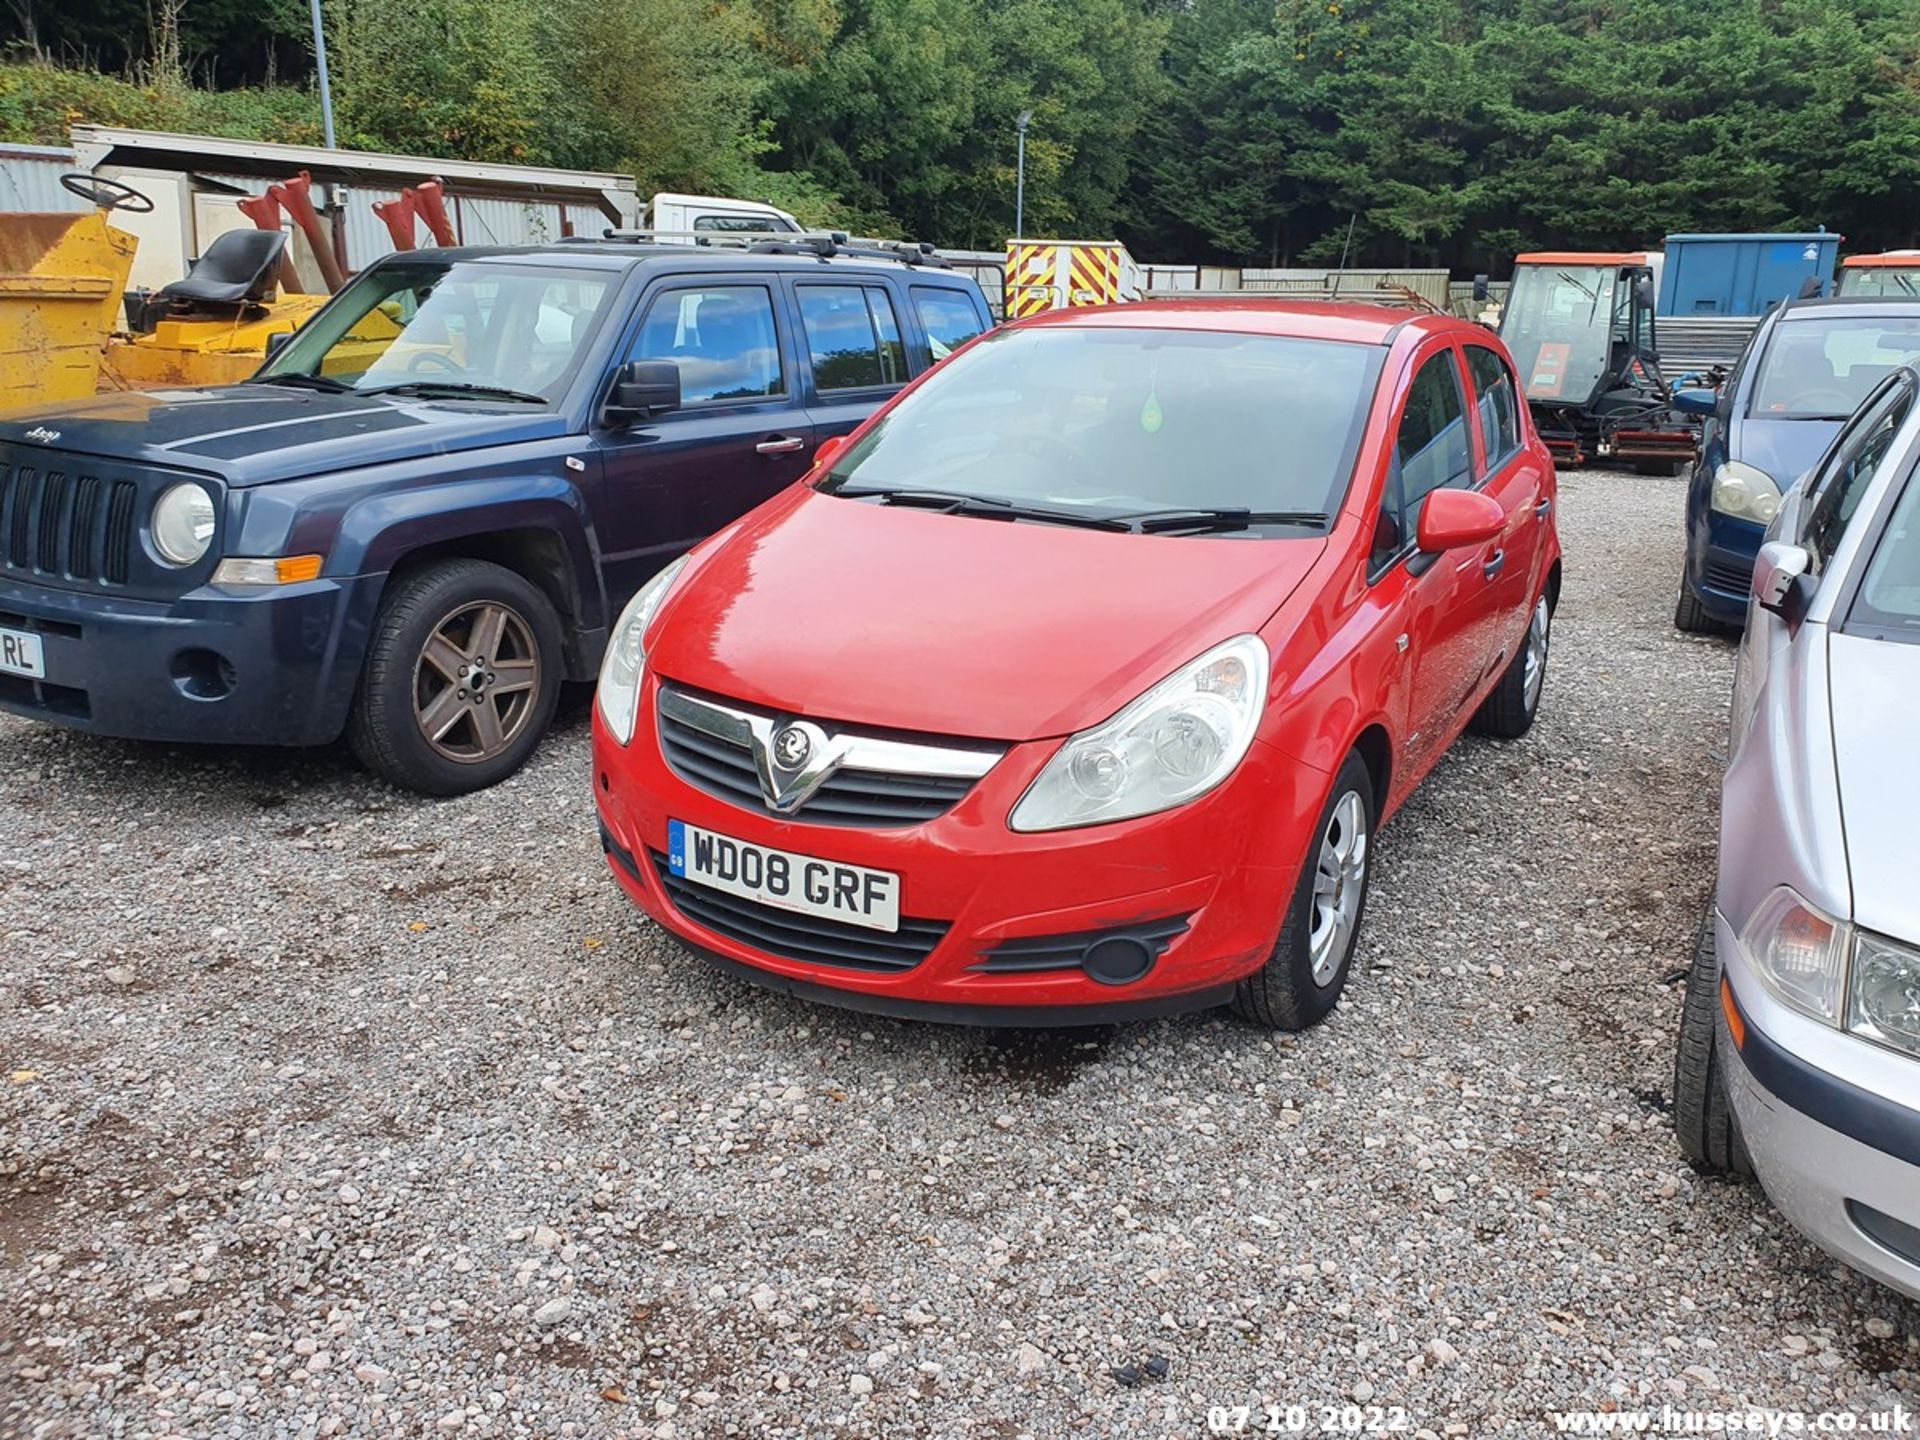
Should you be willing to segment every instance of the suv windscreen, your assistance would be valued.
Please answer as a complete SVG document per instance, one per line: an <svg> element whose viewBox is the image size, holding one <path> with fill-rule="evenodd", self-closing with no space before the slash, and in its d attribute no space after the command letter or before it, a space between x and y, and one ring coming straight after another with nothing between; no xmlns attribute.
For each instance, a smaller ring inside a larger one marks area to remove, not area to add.
<svg viewBox="0 0 1920 1440"><path fill-rule="evenodd" d="M903 490L1127 520L1153 512L1230 509L1320 517L1333 513L1345 493L1384 354L1380 347L1342 342L1175 329L1059 326L996 333L947 361L839 459L821 489L872 494Z"/></svg>
<svg viewBox="0 0 1920 1440"><path fill-rule="evenodd" d="M258 378L319 376L361 393L403 385L424 390L513 392L528 399L556 400L577 370L584 347L606 308L613 281L608 273L562 267L420 260L377 266L362 274L264 366Z"/></svg>
<svg viewBox="0 0 1920 1440"><path fill-rule="evenodd" d="M1756 370L1748 413L1750 418L1774 420L1844 420L1855 411L1871 390L1900 366L1920 355L1920 314L1879 318L1838 314L1780 318Z"/></svg>

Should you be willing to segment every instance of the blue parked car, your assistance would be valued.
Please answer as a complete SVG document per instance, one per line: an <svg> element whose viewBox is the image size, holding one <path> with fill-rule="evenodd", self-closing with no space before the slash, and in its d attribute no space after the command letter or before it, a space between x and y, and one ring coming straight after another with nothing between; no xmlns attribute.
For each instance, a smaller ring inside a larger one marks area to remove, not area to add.
<svg viewBox="0 0 1920 1440"><path fill-rule="evenodd" d="M1733 372L1719 390L1682 389L1674 396L1675 409L1705 417L1704 431L1687 492L1685 564L1675 615L1678 630L1699 633L1741 629L1746 618L1755 558L1765 529L1779 509L1782 494L1819 460L1847 418L1882 379L1920 355L1920 301L1873 297L1797 300L1778 305L1759 322Z"/></svg>

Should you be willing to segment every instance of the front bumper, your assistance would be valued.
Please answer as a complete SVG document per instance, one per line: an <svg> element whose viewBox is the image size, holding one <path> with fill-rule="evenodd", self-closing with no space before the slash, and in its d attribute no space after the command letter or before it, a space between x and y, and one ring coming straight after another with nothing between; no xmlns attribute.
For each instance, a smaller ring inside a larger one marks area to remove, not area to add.
<svg viewBox="0 0 1920 1440"><path fill-rule="evenodd" d="M1704 520L1690 523L1685 582L1712 618L1735 627L1744 625L1751 596L1752 573L1764 532L1760 525L1707 510Z"/></svg>
<svg viewBox="0 0 1920 1440"><path fill-rule="evenodd" d="M374 575L315 581L251 593L198 589L172 602L153 602L0 580L0 628L25 629L41 637L46 671L44 681L0 673L0 710L101 735L154 741L302 745L331 742L342 730L385 577Z"/></svg>
<svg viewBox="0 0 1920 1440"><path fill-rule="evenodd" d="M634 903L691 947L778 989L863 1010L964 1023L1089 1024L1218 1004L1270 955L1330 779L1257 743L1227 784L1185 807L1141 819L1048 834L1016 834L1005 823L1009 810L1060 742L1016 744L954 808L933 821L898 828L870 829L783 819L721 799L681 779L665 762L652 719L656 688L650 677L641 701L643 715L629 748L613 743L595 715L594 772L603 847L615 878ZM900 914L949 927L923 958L909 968L884 973L778 955L692 918L675 904L659 871L672 819L764 846L900 874ZM988 951L1015 940L1100 934L1173 917L1188 921L1142 977L1125 984L1104 983L1077 967L1009 974L980 969Z"/></svg>
<svg viewBox="0 0 1920 1440"><path fill-rule="evenodd" d="M1901 1102L1920 1094L1920 1063L1824 1026L1774 999L1748 967L1725 918L1716 914L1718 948L1745 1043L1735 1045L1724 1009L1719 1023L1729 1091L1744 1141L1767 1195L1794 1227L1834 1257L1911 1297L1920 1298L1920 1110Z"/></svg>

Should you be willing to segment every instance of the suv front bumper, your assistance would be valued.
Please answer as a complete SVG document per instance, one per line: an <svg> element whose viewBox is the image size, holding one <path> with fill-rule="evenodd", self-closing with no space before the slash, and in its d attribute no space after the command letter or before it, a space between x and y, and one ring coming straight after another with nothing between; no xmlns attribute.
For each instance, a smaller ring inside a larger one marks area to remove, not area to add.
<svg viewBox="0 0 1920 1440"><path fill-rule="evenodd" d="M1743 1044L1736 1045L1724 1006L1719 1022L1730 1097L1757 1174L1773 1205L1803 1234L1846 1264L1914 1298L1920 1298L1920 1113L1892 1097L1920 1092L1920 1063L1834 1030L1784 1006L1763 988L1743 959L1726 919L1716 914L1717 941Z"/></svg>
<svg viewBox="0 0 1920 1440"><path fill-rule="evenodd" d="M25 630L41 639L46 671L43 681L0 672L0 711L108 736L155 741L288 745L326 744L341 733L378 602L383 575L317 580L255 592L228 592L205 587L170 602L133 600L96 592L70 591L0 579L0 628Z"/></svg>

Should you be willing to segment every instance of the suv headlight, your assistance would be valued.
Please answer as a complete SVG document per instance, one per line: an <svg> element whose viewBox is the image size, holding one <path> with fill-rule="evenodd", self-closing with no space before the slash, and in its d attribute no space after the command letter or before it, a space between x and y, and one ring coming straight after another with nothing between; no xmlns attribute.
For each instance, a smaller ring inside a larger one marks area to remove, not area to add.
<svg viewBox="0 0 1920 1440"><path fill-rule="evenodd" d="M154 547L166 562L177 567L191 566L205 556L212 542L216 520L213 500L206 489L196 483L182 482L172 486L162 494L153 509L150 526Z"/></svg>
<svg viewBox="0 0 1920 1440"><path fill-rule="evenodd" d="M1849 1028L1852 1033L1920 1058L1920 951L1863 930L1857 935L1850 983Z"/></svg>
<svg viewBox="0 0 1920 1440"><path fill-rule="evenodd" d="M1008 824L1016 831L1036 832L1102 823L1159 812L1192 800L1218 785L1236 768L1250 746L1265 705L1270 659L1264 642L1251 634L1238 636L1211 649L1141 695L1104 723L1071 737L1041 771L1012 811Z"/></svg>
<svg viewBox="0 0 1920 1440"><path fill-rule="evenodd" d="M1716 468L1711 489L1710 506L1716 512L1765 526L1770 524L1780 508L1782 492L1778 483L1764 471L1739 461L1728 461Z"/></svg>
<svg viewBox="0 0 1920 1440"><path fill-rule="evenodd" d="M1788 887L1775 889L1757 908L1740 936L1740 944L1764 984L1787 1004L1829 1024L1839 1026L1845 1000L1850 927L1819 912Z"/></svg>
<svg viewBox="0 0 1920 1440"><path fill-rule="evenodd" d="M609 733L624 747L631 740L635 725L640 683L646 659L643 636L663 601L687 563L687 556L681 556L652 577L633 597L622 612L609 639L596 689L596 704Z"/></svg>

